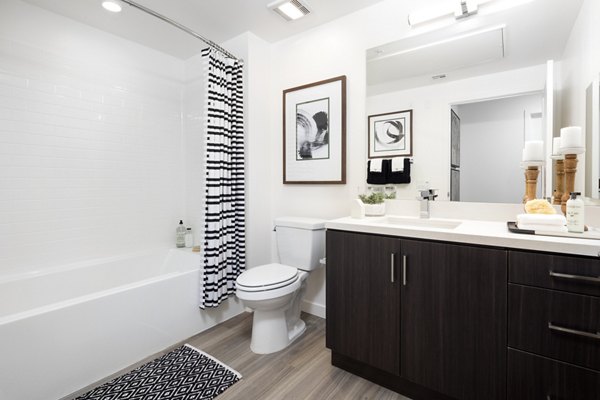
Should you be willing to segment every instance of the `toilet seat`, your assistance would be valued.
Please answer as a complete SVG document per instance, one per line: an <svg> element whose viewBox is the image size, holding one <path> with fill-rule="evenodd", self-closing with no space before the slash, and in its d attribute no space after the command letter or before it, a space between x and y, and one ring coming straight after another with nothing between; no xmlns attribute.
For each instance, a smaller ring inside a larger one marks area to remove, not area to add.
<svg viewBox="0 0 600 400"><path fill-rule="evenodd" d="M245 271L236 279L236 285L238 289L247 292L262 292L282 288L291 285L299 279L299 274L297 268L281 264L273 263L252 268Z"/></svg>

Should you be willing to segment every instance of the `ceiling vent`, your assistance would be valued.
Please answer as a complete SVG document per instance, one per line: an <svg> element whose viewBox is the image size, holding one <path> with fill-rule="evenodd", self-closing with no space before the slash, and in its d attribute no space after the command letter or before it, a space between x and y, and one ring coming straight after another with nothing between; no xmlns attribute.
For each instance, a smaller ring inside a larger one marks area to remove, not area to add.
<svg viewBox="0 0 600 400"><path fill-rule="evenodd" d="M302 2L298 0L279 0L271 3L267 5L267 7L277 13L287 21L291 21L296 20L305 16L311 13L306 3Z"/></svg>

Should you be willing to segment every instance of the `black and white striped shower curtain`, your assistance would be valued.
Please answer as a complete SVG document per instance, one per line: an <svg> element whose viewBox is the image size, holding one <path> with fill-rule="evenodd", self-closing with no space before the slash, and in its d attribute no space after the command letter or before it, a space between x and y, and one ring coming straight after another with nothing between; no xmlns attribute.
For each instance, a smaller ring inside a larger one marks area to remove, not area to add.
<svg viewBox="0 0 600 400"><path fill-rule="evenodd" d="M206 113L204 150L205 170L205 225L203 231L203 278L200 308L216 307L231 294L235 293L235 280L245 268L245 185L243 110L243 62L228 58L215 49L205 49L202 53L206 90L205 107Z"/></svg>

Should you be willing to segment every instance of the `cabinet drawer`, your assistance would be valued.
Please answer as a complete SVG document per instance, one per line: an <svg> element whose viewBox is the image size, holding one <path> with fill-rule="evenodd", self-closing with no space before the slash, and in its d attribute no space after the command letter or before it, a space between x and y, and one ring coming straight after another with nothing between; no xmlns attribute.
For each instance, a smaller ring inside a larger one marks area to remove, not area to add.
<svg viewBox="0 0 600 400"><path fill-rule="evenodd" d="M600 371L600 298L509 284L508 342L510 347L553 358Z"/></svg>
<svg viewBox="0 0 600 400"><path fill-rule="evenodd" d="M596 296L600 296L600 259L587 257L557 256L559 255L514 251L509 251L509 281L515 283Z"/></svg>
<svg viewBox="0 0 600 400"><path fill-rule="evenodd" d="M513 400L591 400L600 398L600 373L583 368L510 349L508 353L508 375L507 398Z"/></svg>

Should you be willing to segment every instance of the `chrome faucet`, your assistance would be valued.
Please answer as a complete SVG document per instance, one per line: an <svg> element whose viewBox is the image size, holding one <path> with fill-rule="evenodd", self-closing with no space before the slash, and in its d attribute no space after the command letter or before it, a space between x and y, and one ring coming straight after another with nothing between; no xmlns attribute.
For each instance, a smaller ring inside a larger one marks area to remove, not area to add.
<svg viewBox="0 0 600 400"><path fill-rule="evenodd" d="M439 196L435 193L438 189L428 189L424 190L419 190L419 197L416 198L420 201L420 218L426 219L430 218L430 204L429 206L430 201L434 201L434 199Z"/></svg>

